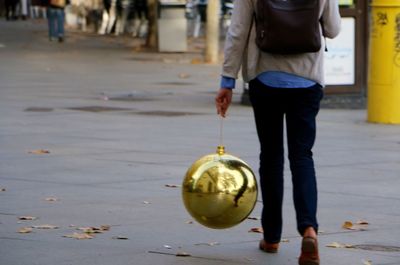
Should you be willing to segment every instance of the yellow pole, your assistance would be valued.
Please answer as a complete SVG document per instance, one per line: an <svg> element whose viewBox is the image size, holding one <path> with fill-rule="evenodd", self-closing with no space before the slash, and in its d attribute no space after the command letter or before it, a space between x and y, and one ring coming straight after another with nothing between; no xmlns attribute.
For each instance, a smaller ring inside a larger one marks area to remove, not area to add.
<svg viewBox="0 0 400 265"><path fill-rule="evenodd" d="M219 20L220 0L208 0L207 9L206 33L206 40L205 61L208 63L214 64L218 63L219 47Z"/></svg>
<svg viewBox="0 0 400 265"><path fill-rule="evenodd" d="M368 96L368 115L367 119L369 122L395 124L400 124L400 0L373 0L371 7L371 24L369 45Z"/></svg>

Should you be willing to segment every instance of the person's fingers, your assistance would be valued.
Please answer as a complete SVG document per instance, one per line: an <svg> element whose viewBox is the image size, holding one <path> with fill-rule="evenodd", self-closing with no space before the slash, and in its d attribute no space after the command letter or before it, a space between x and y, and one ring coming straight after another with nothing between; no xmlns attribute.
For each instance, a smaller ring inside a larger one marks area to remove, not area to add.
<svg viewBox="0 0 400 265"><path fill-rule="evenodd" d="M225 117L227 111L231 102L232 96L232 91L228 89L220 89L215 99L215 102L217 110L217 114L222 115L220 116Z"/></svg>
<svg viewBox="0 0 400 265"><path fill-rule="evenodd" d="M226 113L227 106L226 102L227 102L225 98L219 98L217 102L216 101L217 110L217 114L221 115L221 116L225 117L225 113Z"/></svg>

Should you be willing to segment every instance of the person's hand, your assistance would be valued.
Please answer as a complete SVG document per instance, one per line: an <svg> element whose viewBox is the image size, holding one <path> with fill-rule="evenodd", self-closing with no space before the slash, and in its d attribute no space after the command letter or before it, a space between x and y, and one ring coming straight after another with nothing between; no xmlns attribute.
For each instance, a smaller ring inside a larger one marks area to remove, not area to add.
<svg viewBox="0 0 400 265"><path fill-rule="evenodd" d="M216 108L217 110L217 114L222 116L223 117L227 116L226 115L226 113L231 103L232 99L232 89L226 88L221 88L218 93L215 99Z"/></svg>

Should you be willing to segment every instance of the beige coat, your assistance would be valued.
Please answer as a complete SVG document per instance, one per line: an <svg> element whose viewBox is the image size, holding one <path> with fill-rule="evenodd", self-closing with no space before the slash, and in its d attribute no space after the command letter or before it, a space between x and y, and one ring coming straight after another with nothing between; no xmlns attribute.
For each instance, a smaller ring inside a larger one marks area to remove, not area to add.
<svg viewBox="0 0 400 265"><path fill-rule="evenodd" d="M323 56L325 44L324 39L322 36L322 47L320 51L315 53L307 53L292 55L281 55L266 53L259 50L255 42L255 32L254 13L257 0L235 0L233 13L231 23L225 40L224 59L222 75L228 77L237 78L240 68L242 68L243 79L247 82L253 79L263 72L270 71L280 71L297 75L314 81L324 86L323 62L324 56ZM320 16L322 19L324 27L325 37L329 38L333 38L339 34L341 22L337 0L320 0Z"/></svg>

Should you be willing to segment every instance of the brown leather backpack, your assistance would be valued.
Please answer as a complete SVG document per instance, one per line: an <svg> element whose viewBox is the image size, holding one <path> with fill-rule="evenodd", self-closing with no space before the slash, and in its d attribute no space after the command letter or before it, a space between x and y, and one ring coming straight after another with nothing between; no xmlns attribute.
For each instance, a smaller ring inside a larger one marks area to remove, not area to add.
<svg viewBox="0 0 400 265"><path fill-rule="evenodd" d="M284 54L294 54L301 53L316 52L321 49L321 36L319 12L319 0L257 0L257 13L255 17L256 27L256 44L261 50L269 53Z"/></svg>

